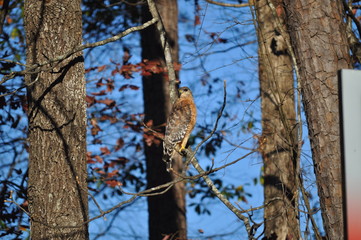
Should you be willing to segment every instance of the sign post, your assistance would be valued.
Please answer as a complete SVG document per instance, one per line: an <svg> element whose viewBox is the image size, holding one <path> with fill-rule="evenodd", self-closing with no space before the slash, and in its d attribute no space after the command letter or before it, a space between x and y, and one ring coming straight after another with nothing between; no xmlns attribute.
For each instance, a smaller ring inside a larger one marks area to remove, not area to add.
<svg viewBox="0 0 361 240"><path fill-rule="evenodd" d="M340 88L341 118L341 131L343 163L345 187L344 194L345 192L345 207L346 205L345 218L346 222L345 226L345 236L348 236L348 240L354 240L361 239L361 70L341 70Z"/></svg>

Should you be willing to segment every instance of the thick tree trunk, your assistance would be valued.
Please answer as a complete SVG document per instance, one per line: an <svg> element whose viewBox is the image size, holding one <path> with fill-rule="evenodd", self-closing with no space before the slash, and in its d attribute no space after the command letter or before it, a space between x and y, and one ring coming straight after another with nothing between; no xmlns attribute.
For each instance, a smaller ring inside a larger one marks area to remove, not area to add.
<svg viewBox="0 0 361 240"><path fill-rule="evenodd" d="M185 191L185 187L184 183L178 183L169 191L159 196L148 197L149 227L149 239L154 240L159 240L163 239L165 235L172 235L174 239L186 239ZM171 106L168 87L169 83L168 78L163 74L154 74L152 75L143 77L143 88L144 102L145 122L152 120L154 126L165 125ZM162 159L163 152L161 143L159 144L152 143L149 147L145 143L145 151L147 166L147 175L148 187L153 187L170 181L175 177L166 171L166 166ZM174 62L178 61L178 9L176 0L159 0L155 1L167 33L167 39L172 50L172 55ZM142 58L161 62L165 67L164 56L159 37L159 34L154 25L141 32ZM150 15L148 7L144 5L142 15L145 21L150 20ZM174 161L174 171L182 170L182 158Z"/></svg>
<svg viewBox="0 0 361 240"><path fill-rule="evenodd" d="M86 157L86 111L84 70L82 53L78 53L58 64L48 65L44 67L42 72L27 75L29 107L28 111L29 129L29 173L28 190L29 206L31 217L31 239L88 239L87 224L81 224L88 219L87 188L86 178L87 174ZM26 31L27 53L27 64L31 65L45 62L74 48L82 43L82 21L80 5L81 0L65 0L59 1L45 0L41 1L25 0L24 22ZM68 228L77 225L82 227ZM69 226L65 228L61 226Z"/></svg>
<svg viewBox="0 0 361 240"><path fill-rule="evenodd" d="M258 27L257 31L258 35L259 49L259 73L261 96L262 122L263 133L260 142L260 147L264 163L264 200L266 205L264 210L265 226L264 239L277 239L281 240L290 239L299 239L300 235L297 209L295 209L298 198L297 189L297 172L295 164L297 160L297 148L294 124L295 123L294 82L292 71L292 62L287 50L283 37L289 37L280 35L276 21L268 4L268 0L258 0L255 5L256 9ZM281 5L282 0L274 0L272 3L282 9ZM283 23L284 15L280 10L279 20Z"/></svg>
<svg viewBox="0 0 361 240"><path fill-rule="evenodd" d="M344 239L343 232L342 186L340 148L339 113L337 70L351 67L346 34L346 28L343 18L343 9L341 1L322 0L318 1L304 0L285 0L285 6L287 14L287 20L293 47L295 52L300 73L300 78L302 89L303 99L308 125L317 184L324 225L328 239Z"/></svg>

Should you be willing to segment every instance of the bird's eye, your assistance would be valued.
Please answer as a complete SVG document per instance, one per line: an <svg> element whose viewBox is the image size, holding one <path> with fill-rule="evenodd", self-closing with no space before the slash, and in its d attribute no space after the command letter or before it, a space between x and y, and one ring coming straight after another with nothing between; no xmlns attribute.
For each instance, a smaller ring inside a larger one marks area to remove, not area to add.
<svg viewBox="0 0 361 240"><path fill-rule="evenodd" d="M185 92L189 91L187 90L189 89L184 89Z"/></svg>

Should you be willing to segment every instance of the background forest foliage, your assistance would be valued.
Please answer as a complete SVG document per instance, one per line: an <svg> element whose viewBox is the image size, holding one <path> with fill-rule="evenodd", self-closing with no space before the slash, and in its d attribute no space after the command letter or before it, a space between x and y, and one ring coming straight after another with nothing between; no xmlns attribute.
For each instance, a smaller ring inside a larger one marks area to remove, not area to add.
<svg viewBox="0 0 361 240"><path fill-rule="evenodd" d="M0 74L0 236L6 239L91 239L319 239L343 239L341 231L343 225L337 79L337 71L343 68L360 68L360 1L342 1L260 0L256 1L166 0L101 0L69 1L30 1L0 0ZM192 90L198 112L197 124L189 141L189 148L184 159L176 160L175 172L167 173L161 156L165 122L175 96L173 91L176 85L187 86ZM55 189L62 185L65 195L49 194L38 194L46 188ZM77 218L66 213L68 206L75 206L82 217ZM46 136L52 134L58 140L43 142ZM57 211L55 202L65 202ZM37 110L46 117L38 120ZM150 10L155 1L158 11ZM73 18L72 26L63 23ZM49 37L35 39L36 34ZM161 22L153 17L160 13ZM173 68L177 82L170 74ZM173 58L173 62L168 61L167 54Z"/></svg>

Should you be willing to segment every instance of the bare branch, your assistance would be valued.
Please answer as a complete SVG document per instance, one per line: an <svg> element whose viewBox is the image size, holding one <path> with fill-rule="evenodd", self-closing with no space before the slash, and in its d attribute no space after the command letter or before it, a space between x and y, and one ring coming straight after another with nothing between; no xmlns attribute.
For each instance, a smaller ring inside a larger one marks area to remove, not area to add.
<svg viewBox="0 0 361 240"><path fill-rule="evenodd" d="M201 166L199 164L194 157L192 157L191 162L194 167L199 173L199 174L203 175L202 177L210 189L224 205L226 205L239 219L243 221L247 231L249 239L253 239L253 235L251 227L249 218L245 217L247 216L242 215L241 211L232 204L216 187L213 182L205 172ZM190 155L190 158L193 154L194 156L194 153Z"/></svg>
<svg viewBox="0 0 361 240"><path fill-rule="evenodd" d="M133 32L138 31L144 29L157 22L158 20L157 18L153 18L149 21L148 21L142 25L129 28L121 33L109 38L93 43L89 43L81 45L66 53L48 61L43 63L35 64L31 66L28 66L26 70L21 71L17 71L11 72L11 73L4 76L0 82L0 84L2 84L7 81L17 76L21 76L27 74L34 74L43 71L42 67L46 65L54 63L58 63L66 59L74 54L89 48L92 48L104 45L108 43L116 41L124 37Z"/></svg>
<svg viewBox="0 0 361 240"><path fill-rule="evenodd" d="M303 181L302 176L300 173L298 177L299 177L300 187L302 193L302 197L305 204L308 212L307 214L311 221L312 226L315 234L315 236L317 240L321 240L322 238L320 234L315 220L313 216L314 213L313 212L310 206L310 203L307 194L303 185Z"/></svg>
<svg viewBox="0 0 361 240"><path fill-rule="evenodd" d="M0 97L2 97L6 96L11 95L22 89L32 85L36 83L39 80L40 74L38 74L35 80L16 89L7 93L1 94L0 93Z"/></svg>
<svg viewBox="0 0 361 240"><path fill-rule="evenodd" d="M30 216L30 213L26 211L23 207L14 200L12 195L12 191L10 191L10 197L8 197L12 200L8 201L10 200L6 200L3 202L13 203L25 213L29 216Z"/></svg>
<svg viewBox="0 0 361 240"><path fill-rule="evenodd" d="M23 66L27 66L25 64L14 61L8 59L0 58L0 61L9 63L18 65Z"/></svg>

